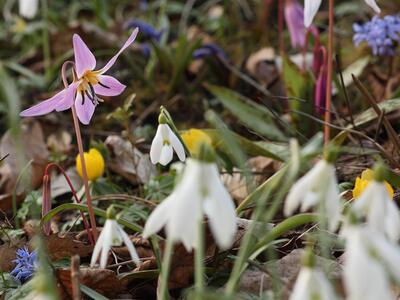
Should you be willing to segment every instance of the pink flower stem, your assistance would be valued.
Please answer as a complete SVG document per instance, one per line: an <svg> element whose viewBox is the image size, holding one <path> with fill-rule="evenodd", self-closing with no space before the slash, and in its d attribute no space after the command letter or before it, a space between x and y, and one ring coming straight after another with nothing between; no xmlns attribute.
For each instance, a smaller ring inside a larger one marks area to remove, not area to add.
<svg viewBox="0 0 400 300"><path fill-rule="evenodd" d="M334 27L334 0L329 0L329 22L328 45L328 67L327 72L326 95L326 99L324 133L324 141L325 145L329 143L330 139L330 134L331 112L332 85L333 60L333 49Z"/></svg>
<svg viewBox="0 0 400 300"><path fill-rule="evenodd" d="M284 58L285 51L284 36L284 32L283 34L284 26L284 9L285 1L287 0L278 0L278 29L279 47L280 55L283 60Z"/></svg>
<svg viewBox="0 0 400 300"><path fill-rule="evenodd" d="M84 155L84 153L81 133L79 123L77 116L76 110L73 104L71 108L73 120L77 141L79 153L82 169L82 175L85 191L85 195L87 202L89 217L93 236L95 241L97 240L98 234L91 198L86 166ZM61 73L63 82L66 89L68 87L68 83L66 73L66 67L70 64L74 64L73 62L68 61L63 64ZM75 79L76 77L75 72L73 67L73 75Z"/></svg>
<svg viewBox="0 0 400 300"><path fill-rule="evenodd" d="M50 186L50 179L49 170L51 167L55 167L62 173L68 184L74 199L76 203L80 203L80 199L79 199L70 179L63 168L57 164L53 163L51 163L46 166L44 178L44 195L43 199L46 199L46 205L43 204L43 207L48 210L45 213L42 209L42 215L44 215L51 209ZM89 229L89 225L83 211L80 211L80 212L83 222L85 229L88 235L88 238L91 244L94 245L92 234ZM45 233L47 234L46 230Z"/></svg>

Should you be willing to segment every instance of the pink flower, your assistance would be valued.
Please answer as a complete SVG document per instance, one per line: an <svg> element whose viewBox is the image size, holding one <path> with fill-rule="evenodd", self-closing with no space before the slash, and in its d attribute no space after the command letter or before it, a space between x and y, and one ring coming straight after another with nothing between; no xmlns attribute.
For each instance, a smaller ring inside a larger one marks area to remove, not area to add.
<svg viewBox="0 0 400 300"><path fill-rule="evenodd" d="M86 125L90 122L96 106L103 101L97 96L116 96L122 93L126 86L113 77L108 75L104 75L114 64L121 53L133 43L138 33L138 29L136 28L122 47L110 60L104 67L99 70L94 70L96 66L96 60L93 54L78 34L74 34L73 41L76 74L77 78L74 78L74 82L49 99L45 100L34 106L27 109L19 114L23 117L39 116L55 111L63 111L68 109L75 105L77 115L81 123Z"/></svg>
<svg viewBox="0 0 400 300"><path fill-rule="evenodd" d="M284 11L286 23L288 27L291 41L292 48L301 48L305 47L306 41L306 29L304 25L304 19L303 8L297 0L288 0L286 2Z"/></svg>

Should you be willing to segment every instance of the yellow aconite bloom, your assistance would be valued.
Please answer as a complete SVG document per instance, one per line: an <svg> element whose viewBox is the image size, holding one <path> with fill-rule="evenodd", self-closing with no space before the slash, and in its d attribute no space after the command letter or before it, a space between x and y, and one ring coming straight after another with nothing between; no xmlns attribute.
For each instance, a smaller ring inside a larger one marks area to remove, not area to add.
<svg viewBox="0 0 400 300"><path fill-rule="evenodd" d="M197 157L199 153L199 146L203 143L205 143L211 146L212 142L211 138L202 130L196 129L189 129L189 130L181 134L181 136L185 144L189 150L192 156Z"/></svg>
<svg viewBox="0 0 400 300"><path fill-rule="evenodd" d="M97 149L91 148L89 151L84 153L84 157L86 165L88 179L92 181L103 175L105 167L105 164L104 159L102 155ZM76 158L76 169L79 175L82 177L82 169L81 162L79 154L78 154Z"/></svg>
<svg viewBox="0 0 400 300"><path fill-rule="evenodd" d="M366 188L368 185L373 179L374 175L374 171L370 169L367 169L362 172L361 177L357 177L355 183L354 188L352 194L353 194L353 198L358 198ZM391 194L390 195L392 199L394 195L394 191L390 184L386 181L385 180L385 185L389 194Z"/></svg>

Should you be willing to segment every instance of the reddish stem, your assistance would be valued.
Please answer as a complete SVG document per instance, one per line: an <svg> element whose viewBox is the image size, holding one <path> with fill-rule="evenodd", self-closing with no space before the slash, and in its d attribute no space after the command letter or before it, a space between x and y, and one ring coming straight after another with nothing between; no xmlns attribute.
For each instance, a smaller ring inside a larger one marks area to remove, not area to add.
<svg viewBox="0 0 400 300"><path fill-rule="evenodd" d="M76 110L73 104L71 108L73 120L77 141L82 170L82 177L84 185L85 191L85 195L87 203L89 216L93 235L95 242L97 239L98 235L94 213L92 204L91 199L89 184L85 160L81 133L79 123L77 116ZM70 64L74 65L72 66L74 80L76 77L74 63L70 61L68 61L63 64L61 73L63 82L66 89L68 87L68 83L66 75L66 67Z"/></svg>
<svg viewBox="0 0 400 300"><path fill-rule="evenodd" d="M50 178L49 171L51 167L55 167L62 173L68 184L74 199L76 203L80 203L80 201L69 177L66 173L64 169L57 164L55 163L51 163L46 166L44 178L44 189L47 188L48 195L50 195ZM87 230L88 238L89 240L92 245L94 245L94 241L92 235L92 234L89 229L89 225L87 220L83 212L83 211L80 210L80 212L84 225L86 232ZM49 183L46 186L45 183ZM51 209L51 205L50 203L50 207Z"/></svg>
<svg viewBox="0 0 400 300"><path fill-rule="evenodd" d="M279 47L280 55L283 60L284 57L285 51L284 34L283 36L284 24L284 5L285 0L278 0L278 29Z"/></svg>
<svg viewBox="0 0 400 300"><path fill-rule="evenodd" d="M328 66L327 73L326 96L326 109L325 114L324 135L324 139L325 145L329 143L330 139L330 132L331 114L331 110L332 88L332 83L333 61L333 49L334 27L334 0L329 0L329 24L328 47Z"/></svg>

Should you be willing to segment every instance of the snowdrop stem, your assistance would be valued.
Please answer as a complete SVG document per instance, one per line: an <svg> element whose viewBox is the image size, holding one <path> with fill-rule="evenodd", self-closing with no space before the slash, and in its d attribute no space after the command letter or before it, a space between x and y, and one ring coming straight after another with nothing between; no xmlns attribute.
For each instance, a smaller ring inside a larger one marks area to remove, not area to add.
<svg viewBox="0 0 400 300"><path fill-rule="evenodd" d="M334 0L329 0L329 20L328 43L328 69L327 73L326 94L326 104L325 117L324 134L324 138L325 144L328 144L330 139L330 133L331 111L332 85L333 58L333 41L334 19Z"/></svg>
<svg viewBox="0 0 400 300"><path fill-rule="evenodd" d="M71 109L78 147L81 162L82 170L82 175L85 191L85 195L87 203L89 215L90 222L94 241L96 241L98 236L95 217L91 199L89 184L85 160L81 133L78 119L75 107L75 105L72 105ZM68 84L66 72L66 67L72 62L68 61L63 64L61 73L64 86L67 88ZM73 77L75 73L73 66Z"/></svg>
<svg viewBox="0 0 400 300"><path fill-rule="evenodd" d="M168 291L168 281L170 269L171 261L173 253L173 244L174 244L172 239L167 239L166 242L163 260L161 268L161 278L160 295L162 295L157 298L160 299L167 299L169 298Z"/></svg>
<svg viewBox="0 0 400 300"><path fill-rule="evenodd" d="M197 246L195 250L195 280L196 296L196 300L200 300L202 298L201 295L204 290L204 250L205 252L204 238L205 234L204 233L204 226L203 221L201 218L198 223L198 233Z"/></svg>

